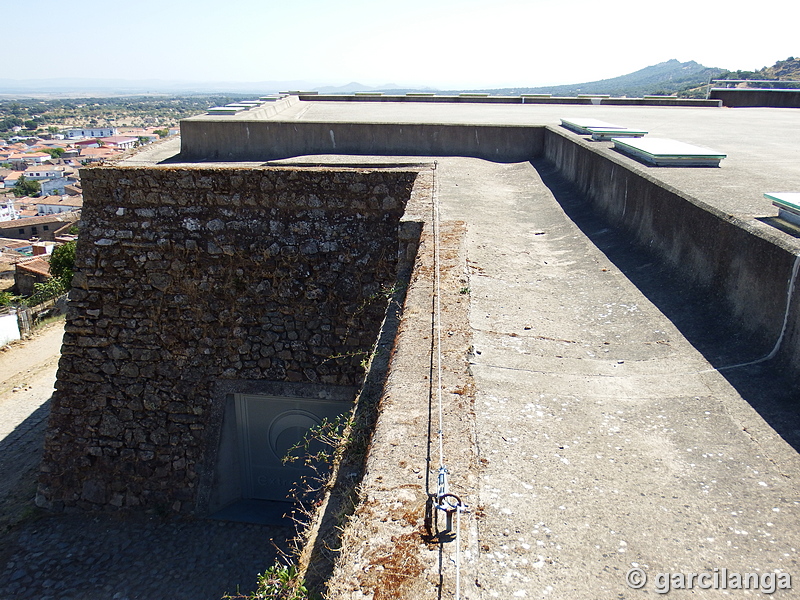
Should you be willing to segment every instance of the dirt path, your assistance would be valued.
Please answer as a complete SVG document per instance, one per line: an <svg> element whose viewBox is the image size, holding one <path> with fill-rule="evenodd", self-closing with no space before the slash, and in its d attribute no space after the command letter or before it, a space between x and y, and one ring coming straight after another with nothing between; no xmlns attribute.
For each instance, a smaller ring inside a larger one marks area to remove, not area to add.
<svg viewBox="0 0 800 600"><path fill-rule="evenodd" d="M50 398L53 392L65 321L59 320L38 331L32 338L5 346L0 353L0 531L17 521L33 508L36 480Z"/></svg>

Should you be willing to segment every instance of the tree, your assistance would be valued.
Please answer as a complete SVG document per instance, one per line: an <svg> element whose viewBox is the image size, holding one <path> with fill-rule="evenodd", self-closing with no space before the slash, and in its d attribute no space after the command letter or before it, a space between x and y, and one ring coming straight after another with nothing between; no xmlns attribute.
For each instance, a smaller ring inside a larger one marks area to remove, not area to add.
<svg viewBox="0 0 800 600"><path fill-rule="evenodd" d="M158 129L153 131L153 133L157 134L161 139L165 138L169 136L169 130L167 129Z"/></svg>
<svg viewBox="0 0 800 600"><path fill-rule="evenodd" d="M64 148L57 147L55 148L45 148L41 151L48 153L52 158L56 159L61 157L65 152Z"/></svg>
<svg viewBox="0 0 800 600"><path fill-rule="evenodd" d="M22 127L24 121L20 118L15 116L11 116L0 120L0 130L5 131L11 130L15 127Z"/></svg>
<svg viewBox="0 0 800 600"><path fill-rule="evenodd" d="M68 290L73 276L75 261L75 253L76 241L71 241L55 248L51 254L49 271L52 277L61 280L65 285Z"/></svg>
<svg viewBox="0 0 800 600"><path fill-rule="evenodd" d="M18 180L13 189L15 197L32 196L38 195L41 190L41 186L38 181L25 178L24 175L20 175Z"/></svg>

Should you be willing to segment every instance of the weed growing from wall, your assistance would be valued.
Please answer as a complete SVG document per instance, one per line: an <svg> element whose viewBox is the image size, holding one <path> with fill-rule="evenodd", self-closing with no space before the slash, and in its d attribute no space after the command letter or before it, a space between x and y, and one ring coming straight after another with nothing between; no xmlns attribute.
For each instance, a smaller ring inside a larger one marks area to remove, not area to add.
<svg viewBox="0 0 800 600"><path fill-rule="evenodd" d="M262 573L258 575L256 591L249 594L224 595L222 600L309 600L308 592L297 569L294 565L284 565L277 562Z"/></svg>

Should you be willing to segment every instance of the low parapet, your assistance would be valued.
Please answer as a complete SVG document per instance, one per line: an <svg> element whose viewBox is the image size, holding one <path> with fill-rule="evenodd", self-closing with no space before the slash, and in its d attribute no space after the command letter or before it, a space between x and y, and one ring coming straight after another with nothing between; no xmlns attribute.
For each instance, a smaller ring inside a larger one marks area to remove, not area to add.
<svg viewBox="0 0 800 600"><path fill-rule="evenodd" d="M464 124L327 122L267 120L254 118L245 120L236 116L231 119L194 118L181 121L181 161L264 161L307 155L344 154L353 155L406 156L465 156L501 162L526 161L542 152L543 126Z"/></svg>
<svg viewBox="0 0 800 600"><path fill-rule="evenodd" d="M510 104L559 104L604 105L658 106L709 107L716 108L722 105L720 101L715 99L690 99L667 96L647 96L640 98L617 98L606 95L554 96L547 94L523 94L516 96L498 96L482 93L439 94L432 92L410 92L403 94L371 93L339 94L323 94L307 92L301 92L296 96L303 101L336 102L364 101L381 102L444 102Z"/></svg>

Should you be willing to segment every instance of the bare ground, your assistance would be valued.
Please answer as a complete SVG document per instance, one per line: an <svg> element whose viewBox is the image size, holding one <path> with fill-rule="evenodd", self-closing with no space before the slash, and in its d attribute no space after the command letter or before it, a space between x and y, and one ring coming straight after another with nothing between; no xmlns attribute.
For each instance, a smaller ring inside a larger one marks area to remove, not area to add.
<svg viewBox="0 0 800 600"><path fill-rule="evenodd" d="M3 347L0 351L0 535L25 518L35 513L34 496L50 398L53 392L63 333L64 321L60 319L34 332L32 337Z"/></svg>

